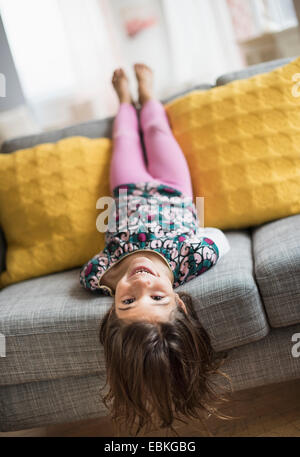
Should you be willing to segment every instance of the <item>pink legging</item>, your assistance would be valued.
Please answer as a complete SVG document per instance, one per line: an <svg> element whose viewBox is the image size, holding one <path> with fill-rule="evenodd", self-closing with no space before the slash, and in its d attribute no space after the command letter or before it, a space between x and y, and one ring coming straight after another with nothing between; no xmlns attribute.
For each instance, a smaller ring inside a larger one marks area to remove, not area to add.
<svg viewBox="0 0 300 457"><path fill-rule="evenodd" d="M180 147L173 135L164 106L158 100L150 99L142 106L140 114L140 122L143 133L148 165L145 161L139 131L139 125L137 112L133 105L126 103L121 103L113 125L113 151L110 169L110 183L111 191L116 187L122 184L145 182L157 182L176 188L188 196L193 197L192 184L189 169L186 160Z"/></svg>

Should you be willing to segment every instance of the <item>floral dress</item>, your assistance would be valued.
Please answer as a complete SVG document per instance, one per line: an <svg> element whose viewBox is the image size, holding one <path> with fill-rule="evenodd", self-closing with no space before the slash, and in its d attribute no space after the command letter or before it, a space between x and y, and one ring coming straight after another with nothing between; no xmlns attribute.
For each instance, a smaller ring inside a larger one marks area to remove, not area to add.
<svg viewBox="0 0 300 457"><path fill-rule="evenodd" d="M92 291L96 291L103 295L115 295L110 287L101 284L101 279L103 275L123 258L135 252L144 250L155 252L162 257L173 274L174 279L173 286L175 288L202 274L213 266L219 258L219 248L212 239L205 237L201 231L195 205L191 197L184 195L180 190L155 182L130 183L121 185L113 189L114 203L105 236L105 248L85 264L80 271L80 282L83 287Z"/></svg>

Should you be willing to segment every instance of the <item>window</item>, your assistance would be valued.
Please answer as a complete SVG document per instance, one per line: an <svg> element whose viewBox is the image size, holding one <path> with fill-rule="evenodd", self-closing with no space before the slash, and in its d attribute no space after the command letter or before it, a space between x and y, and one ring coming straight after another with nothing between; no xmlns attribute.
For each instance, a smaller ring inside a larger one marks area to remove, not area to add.
<svg viewBox="0 0 300 457"><path fill-rule="evenodd" d="M69 94L74 82L74 74L69 58L69 54L63 24L56 0L0 0L1 14L10 47L25 96L32 102L53 96Z"/></svg>
<svg viewBox="0 0 300 457"><path fill-rule="evenodd" d="M293 0L251 0L251 4L256 28L258 36L266 32L280 31L288 28L297 26L298 22L294 7Z"/></svg>
<svg viewBox="0 0 300 457"><path fill-rule="evenodd" d="M294 7L293 0L227 0L236 36L238 40L245 40L271 32L278 32L298 25L297 16Z"/></svg>

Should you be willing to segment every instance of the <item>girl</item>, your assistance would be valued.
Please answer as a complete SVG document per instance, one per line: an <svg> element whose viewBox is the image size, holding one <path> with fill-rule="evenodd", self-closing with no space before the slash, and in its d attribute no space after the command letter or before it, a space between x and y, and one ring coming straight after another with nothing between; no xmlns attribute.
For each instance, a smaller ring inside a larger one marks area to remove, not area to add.
<svg viewBox="0 0 300 457"><path fill-rule="evenodd" d="M208 335L201 325L190 295L173 290L208 270L230 249L224 233L215 228L200 229L193 197L191 178L186 160L172 133L164 107L153 95L153 72L147 65L135 64L134 68L138 83L139 103L141 107L140 122L147 154L147 164L144 158L139 129L139 119L130 93L128 79L123 69L114 71L112 82L120 101L119 110L113 124L113 151L110 169L110 186L117 208L113 214L118 227L107 231L105 237L106 247L81 268L80 281L83 287L101 294L114 296L114 302L103 318L100 331L100 341L104 348L109 391L103 398L105 405L110 408L113 422L119 427L124 422L130 433L136 428L136 434L153 425L170 428L176 418L200 418L200 412L204 410L217 414L211 402L223 398L214 391L209 375L213 373L223 374L218 369L222 361L212 349Z"/></svg>

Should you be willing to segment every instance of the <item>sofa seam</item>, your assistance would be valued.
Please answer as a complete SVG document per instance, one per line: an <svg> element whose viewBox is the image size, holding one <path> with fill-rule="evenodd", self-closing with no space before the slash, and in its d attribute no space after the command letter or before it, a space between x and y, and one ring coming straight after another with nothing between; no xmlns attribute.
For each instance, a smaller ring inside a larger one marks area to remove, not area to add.
<svg viewBox="0 0 300 457"><path fill-rule="evenodd" d="M43 335L54 334L75 333L82 332L85 330L83 329L79 329L77 330L72 330L68 332L66 330L49 332L30 333L24 333L6 334L4 330L5 337L27 336L36 335ZM88 330L94 330L98 331L98 329L85 329ZM99 328L100 330L100 327ZM2 330L3 332L3 329Z"/></svg>

